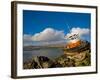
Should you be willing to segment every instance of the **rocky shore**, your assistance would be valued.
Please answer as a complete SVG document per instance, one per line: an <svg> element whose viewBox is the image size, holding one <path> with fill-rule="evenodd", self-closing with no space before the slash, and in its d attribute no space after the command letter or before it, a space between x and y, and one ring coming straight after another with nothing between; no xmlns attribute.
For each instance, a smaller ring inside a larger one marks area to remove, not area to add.
<svg viewBox="0 0 100 80"><path fill-rule="evenodd" d="M49 68L64 67L71 67L86 66L90 66L91 64L91 59L89 58L91 58L90 43L86 41L81 43L83 44L82 45L77 47L73 49L67 49L65 48L63 49L64 53L62 53L62 55L54 59L53 60L45 56L39 56L33 57L30 61L24 62L23 67L23 69L34 69L45 68Z"/></svg>

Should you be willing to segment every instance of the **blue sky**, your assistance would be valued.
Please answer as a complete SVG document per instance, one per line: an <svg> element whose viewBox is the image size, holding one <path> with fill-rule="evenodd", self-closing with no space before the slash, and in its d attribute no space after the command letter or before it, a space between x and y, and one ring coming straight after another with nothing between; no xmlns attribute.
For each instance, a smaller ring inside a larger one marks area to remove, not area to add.
<svg viewBox="0 0 100 80"><path fill-rule="evenodd" d="M88 29L90 30L91 23L90 19L91 21L91 15L88 13L79 13L63 12L57 12L43 11L23 10L23 35L31 35L31 37L38 33L40 34L40 33L44 31L49 30L53 31L54 30L59 33L60 33L62 30L65 36L67 33L70 33L68 27L69 24L70 30L73 28ZM89 37L85 37L87 41L88 39L89 41ZM47 29L48 28L50 29Z"/></svg>

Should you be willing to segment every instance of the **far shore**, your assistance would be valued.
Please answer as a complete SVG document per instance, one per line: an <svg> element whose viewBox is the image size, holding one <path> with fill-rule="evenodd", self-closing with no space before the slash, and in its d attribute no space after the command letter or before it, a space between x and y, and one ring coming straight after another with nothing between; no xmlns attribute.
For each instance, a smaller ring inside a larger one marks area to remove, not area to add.
<svg viewBox="0 0 100 80"><path fill-rule="evenodd" d="M30 51L34 50L47 49L51 49L49 48L53 49L58 48L63 49L65 47L63 46L26 46L22 49L25 51Z"/></svg>

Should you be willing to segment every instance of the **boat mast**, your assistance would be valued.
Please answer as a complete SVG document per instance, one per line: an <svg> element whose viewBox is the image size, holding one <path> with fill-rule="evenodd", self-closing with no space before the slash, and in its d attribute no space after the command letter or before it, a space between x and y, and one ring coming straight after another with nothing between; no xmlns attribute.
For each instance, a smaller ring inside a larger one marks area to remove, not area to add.
<svg viewBox="0 0 100 80"><path fill-rule="evenodd" d="M75 34L77 33L73 34L68 37L66 36L67 39L71 39L72 40L77 38L78 40L79 38L79 34ZM67 26L68 28L70 34L71 32L70 27L67 22Z"/></svg>

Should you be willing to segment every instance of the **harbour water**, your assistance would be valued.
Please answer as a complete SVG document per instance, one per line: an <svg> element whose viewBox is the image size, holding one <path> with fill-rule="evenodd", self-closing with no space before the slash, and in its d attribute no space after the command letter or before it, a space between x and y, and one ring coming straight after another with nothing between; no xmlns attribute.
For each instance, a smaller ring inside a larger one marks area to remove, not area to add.
<svg viewBox="0 0 100 80"><path fill-rule="evenodd" d="M41 48L43 49L38 49L34 50L36 49L29 51L24 51L23 56L23 60L24 62L29 60L33 58L31 57L39 56L43 56L47 57L51 59L57 58L59 56L63 54L63 50L60 48Z"/></svg>

